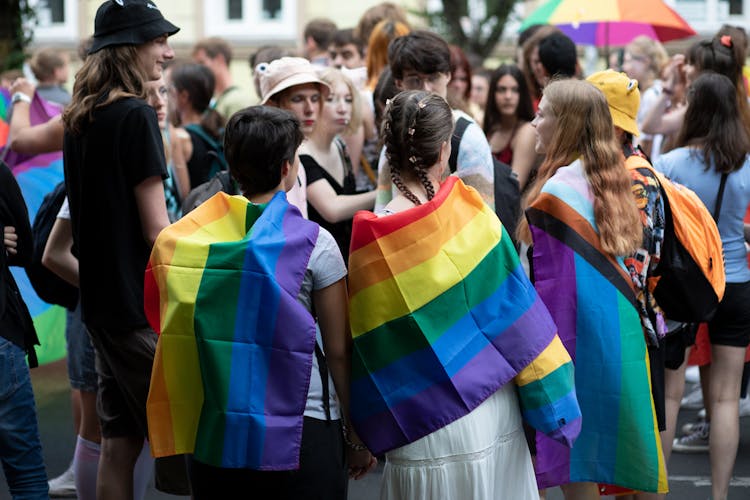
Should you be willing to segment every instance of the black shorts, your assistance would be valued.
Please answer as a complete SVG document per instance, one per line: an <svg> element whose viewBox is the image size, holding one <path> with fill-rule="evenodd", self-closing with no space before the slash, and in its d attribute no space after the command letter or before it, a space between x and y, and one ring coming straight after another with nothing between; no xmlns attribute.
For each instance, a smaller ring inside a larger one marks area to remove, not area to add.
<svg viewBox="0 0 750 500"><path fill-rule="evenodd" d="M709 323L709 336L711 344L739 347L747 347L750 343L750 282L743 283L727 283L724 296L713 319Z"/></svg>

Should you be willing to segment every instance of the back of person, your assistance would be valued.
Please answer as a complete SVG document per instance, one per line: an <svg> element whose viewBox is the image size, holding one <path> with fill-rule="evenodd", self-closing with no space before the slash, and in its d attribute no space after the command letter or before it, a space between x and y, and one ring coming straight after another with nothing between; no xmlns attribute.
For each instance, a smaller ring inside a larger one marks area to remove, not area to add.
<svg viewBox="0 0 750 500"><path fill-rule="evenodd" d="M747 253L745 245L743 217L750 202L750 159L747 159L740 169L728 175L726 186L721 206L720 216L717 224L724 248L724 256L727 282L745 282L750 280L750 270L747 265ZM685 185L697 194L712 213L717 200L721 178L721 174L712 167L706 170L700 149L683 147L662 155L655 163L655 167L672 180Z"/></svg>
<svg viewBox="0 0 750 500"><path fill-rule="evenodd" d="M70 203L75 246L80 263L81 298L84 320L88 326L116 326L120 328L139 328L147 325L142 306L142 277L150 250L144 239L133 188L147 177L164 174L163 146L154 110L143 101L130 97L94 110L93 120L78 137L66 131L64 142L64 158L66 185ZM129 133L131 129L146 131L136 139ZM155 151L161 151L161 158L151 153ZM150 144L142 143L145 137Z"/></svg>
<svg viewBox="0 0 750 500"><path fill-rule="evenodd" d="M192 143L192 154L187 164L191 187L195 187L207 181L220 170L224 170L218 157L221 153L218 149L220 144L208 135L204 129L199 125L189 125L184 128L189 135Z"/></svg>

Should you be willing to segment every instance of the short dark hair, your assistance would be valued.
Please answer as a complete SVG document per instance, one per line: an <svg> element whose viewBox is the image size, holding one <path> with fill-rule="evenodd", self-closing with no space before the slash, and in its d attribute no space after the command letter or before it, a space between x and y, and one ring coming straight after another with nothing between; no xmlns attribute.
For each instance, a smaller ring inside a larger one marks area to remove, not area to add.
<svg viewBox="0 0 750 500"><path fill-rule="evenodd" d="M232 51L231 47L227 41L219 37L209 37L198 41L194 46L193 53L194 54L202 49L211 60L215 59L218 55L222 56L228 67L232 59Z"/></svg>
<svg viewBox="0 0 750 500"><path fill-rule="evenodd" d="M294 164L296 152L304 137L298 119L291 113L285 110L268 106L252 106L236 112L226 125L224 137L224 150L230 173L239 184L245 196L267 192L278 186L282 178L281 172L284 161Z"/></svg>
<svg viewBox="0 0 750 500"><path fill-rule="evenodd" d="M337 29L336 24L331 20L327 18L317 18L308 22L305 26L303 35L306 40L310 36L320 50L327 50Z"/></svg>
<svg viewBox="0 0 750 500"><path fill-rule="evenodd" d="M538 48L540 61L550 77L558 76L567 77L572 77L576 74L577 58L577 51L575 43L567 36L561 32L555 32L542 39L539 43Z"/></svg>
<svg viewBox="0 0 750 500"><path fill-rule="evenodd" d="M364 50L365 46L362 40L354 36L354 30L351 28L347 29L336 30L331 43L334 47L343 47L349 44L352 44L356 46L360 56L364 56Z"/></svg>
<svg viewBox="0 0 750 500"><path fill-rule="evenodd" d="M404 70L410 69L420 73L429 74L438 72L443 73L451 73L451 59L449 47L446 41L437 34L423 30L416 30L406 35L396 38L390 42L388 49L388 60L394 80L402 80Z"/></svg>

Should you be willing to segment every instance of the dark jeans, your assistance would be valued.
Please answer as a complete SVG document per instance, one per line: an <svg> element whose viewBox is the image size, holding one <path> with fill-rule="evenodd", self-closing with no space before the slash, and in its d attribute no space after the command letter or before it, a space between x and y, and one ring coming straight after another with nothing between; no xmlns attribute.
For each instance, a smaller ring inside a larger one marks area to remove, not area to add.
<svg viewBox="0 0 750 500"><path fill-rule="evenodd" d="M300 458L300 469L291 471L263 471L214 467L192 459L190 466L190 477L194 500L237 497L245 499L294 500L346 500L348 483L341 424L340 421L325 421L304 417Z"/></svg>
<svg viewBox="0 0 750 500"><path fill-rule="evenodd" d="M24 350L4 338L0 338L0 459L11 494L14 499L32 500L49 498L47 476L43 458L34 399L26 357Z"/></svg>

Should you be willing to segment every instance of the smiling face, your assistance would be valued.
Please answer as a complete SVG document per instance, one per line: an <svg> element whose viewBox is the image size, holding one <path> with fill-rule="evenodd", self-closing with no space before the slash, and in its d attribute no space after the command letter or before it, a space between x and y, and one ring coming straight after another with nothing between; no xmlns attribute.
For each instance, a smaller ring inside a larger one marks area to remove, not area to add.
<svg viewBox="0 0 750 500"><path fill-rule="evenodd" d="M520 98L519 85L515 78L508 74L501 77L497 82L495 89L495 101L498 109L503 116L515 116L517 111Z"/></svg>
<svg viewBox="0 0 750 500"><path fill-rule="evenodd" d="M342 132L348 125L352 117L353 101L353 97L348 85L341 80L334 82L331 86L331 92L324 101L323 109L321 118L326 127L337 134Z"/></svg>
<svg viewBox="0 0 750 500"><path fill-rule="evenodd" d="M557 118L550 104L544 96L543 96L540 102L536 116L532 122L536 135L535 150L537 154L546 154L548 148L550 144L557 125Z"/></svg>
<svg viewBox="0 0 750 500"><path fill-rule="evenodd" d="M321 109L321 93L319 85L314 83L309 83L292 87L282 92L277 101L280 108L285 109L291 112L297 117L300 122L302 132L306 137L312 132L319 117Z"/></svg>
<svg viewBox="0 0 750 500"><path fill-rule="evenodd" d="M153 81L158 80L162 77L164 63L174 58L174 52L168 42L168 36L165 34L146 43L137 46L138 59L148 79Z"/></svg>

